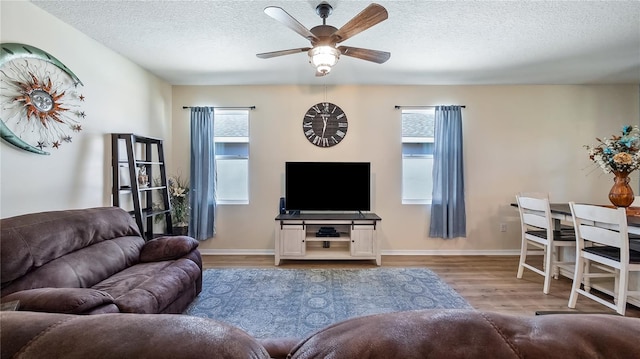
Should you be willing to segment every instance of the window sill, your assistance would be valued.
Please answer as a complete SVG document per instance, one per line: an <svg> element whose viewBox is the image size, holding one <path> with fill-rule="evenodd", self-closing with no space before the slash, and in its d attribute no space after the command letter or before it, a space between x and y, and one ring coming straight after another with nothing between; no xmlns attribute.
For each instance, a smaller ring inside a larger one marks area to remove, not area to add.
<svg viewBox="0 0 640 359"><path fill-rule="evenodd" d="M430 205L432 204L432 200L431 199L425 200L413 200L403 199L402 202L403 205Z"/></svg>
<svg viewBox="0 0 640 359"><path fill-rule="evenodd" d="M216 205L248 205L249 203L249 201L245 200L226 200L222 201L218 201L217 200Z"/></svg>

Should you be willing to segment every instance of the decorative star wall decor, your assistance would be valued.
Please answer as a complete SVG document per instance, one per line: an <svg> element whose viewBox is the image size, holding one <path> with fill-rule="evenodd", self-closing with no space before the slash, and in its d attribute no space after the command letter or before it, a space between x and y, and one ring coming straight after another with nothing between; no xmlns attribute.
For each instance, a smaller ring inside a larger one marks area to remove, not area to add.
<svg viewBox="0 0 640 359"><path fill-rule="evenodd" d="M1 104L0 121L0 137L8 143L27 151L39 154L48 155L44 148L60 148L63 143L72 143L72 137L67 132L78 132L82 130L80 121L87 116L80 108L86 97L79 92L78 85L83 85L76 75L57 59L46 52L30 45L15 43L1 43L0 48L0 100Z"/></svg>

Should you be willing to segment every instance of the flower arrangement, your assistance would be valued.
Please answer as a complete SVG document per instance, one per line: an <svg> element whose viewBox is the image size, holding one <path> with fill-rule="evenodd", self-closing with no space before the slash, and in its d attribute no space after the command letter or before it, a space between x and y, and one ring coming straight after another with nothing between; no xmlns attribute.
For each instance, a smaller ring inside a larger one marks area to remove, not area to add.
<svg viewBox="0 0 640 359"><path fill-rule="evenodd" d="M190 212L189 197L189 181L184 179L179 176L173 176L168 178L168 192L171 209L172 221L174 227L183 227L188 226L188 221ZM154 203L154 207L159 208L163 205ZM161 220L163 216L157 216L156 221ZM160 185L160 179L156 179L157 184Z"/></svg>
<svg viewBox="0 0 640 359"><path fill-rule="evenodd" d="M606 173L631 173L640 167L640 131L638 126L631 126L627 125L622 127L622 136L614 135L610 138L601 139L596 137L598 144L594 146L585 145L588 152L589 158Z"/></svg>
<svg viewBox="0 0 640 359"><path fill-rule="evenodd" d="M188 180L184 180L179 176L177 176L168 178L169 193L169 197L171 205L172 217L172 221L174 222L174 226L187 226L188 222L190 206L189 205L189 184Z"/></svg>

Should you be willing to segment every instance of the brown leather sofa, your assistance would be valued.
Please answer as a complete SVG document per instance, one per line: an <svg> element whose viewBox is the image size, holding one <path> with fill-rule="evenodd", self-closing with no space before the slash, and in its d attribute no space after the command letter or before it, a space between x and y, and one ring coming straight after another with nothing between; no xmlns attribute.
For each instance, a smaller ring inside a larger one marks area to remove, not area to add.
<svg viewBox="0 0 640 359"><path fill-rule="evenodd" d="M143 239L133 218L123 209L116 207L93 208L35 213L0 220L0 298L2 302L19 301L19 309L29 311L83 314L118 313L182 313L202 289L202 262L196 239L184 236L169 236L147 241Z"/></svg>
<svg viewBox="0 0 640 359"><path fill-rule="evenodd" d="M255 339L242 330L225 323L203 318L182 315L116 314L104 314L88 316L29 312L0 312L2 329L0 339L1 357L40 358L242 358L340 359L439 358L453 359L462 358L546 358L551 359L594 358L621 359L640 358L640 319L602 314L556 314L526 317L468 310L423 310L374 315L350 319L325 328L304 339L288 338Z"/></svg>

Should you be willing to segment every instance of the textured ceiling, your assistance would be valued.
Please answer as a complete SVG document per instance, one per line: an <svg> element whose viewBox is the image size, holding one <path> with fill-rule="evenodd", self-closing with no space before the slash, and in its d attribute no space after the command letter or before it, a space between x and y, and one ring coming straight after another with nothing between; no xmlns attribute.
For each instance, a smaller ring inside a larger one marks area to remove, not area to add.
<svg viewBox="0 0 640 359"><path fill-rule="evenodd" d="M320 0L308 1L48 1L31 0L35 5L169 82L178 85L281 84L588 84L640 84L640 1L378 1L389 13L388 19L340 44L391 52L391 59L382 65L343 56L328 76L316 78L305 52L265 60L257 58L256 53L310 46L307 40L262 12L266 6L280 6L307 28L323 23L314 10ZM368 5L369 1L328 0L334 9L326 23L339 28Z"/></svg>

